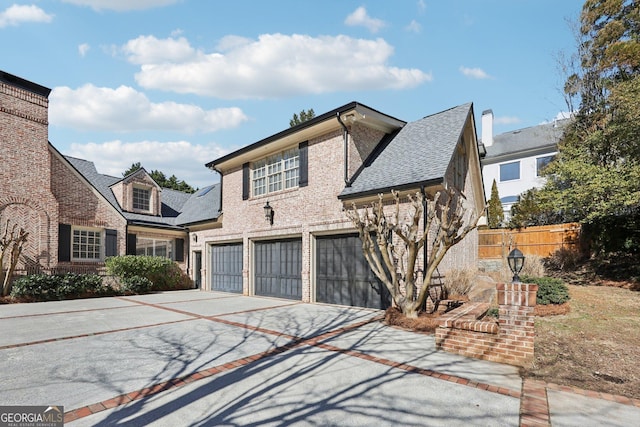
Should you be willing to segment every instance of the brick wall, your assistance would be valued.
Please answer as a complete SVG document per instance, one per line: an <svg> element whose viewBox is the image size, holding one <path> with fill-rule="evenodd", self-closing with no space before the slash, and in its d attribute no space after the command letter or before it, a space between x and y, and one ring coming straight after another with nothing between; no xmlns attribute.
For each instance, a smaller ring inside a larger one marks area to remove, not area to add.
<svg viewBox="0 0 640 427"><path fill-rule="evenodd" d="M48 148L48 97L33 92L16 84L0 82L0 220L3 228L8 220L29 232L28 241L18 268L40 266L47 268L57 261L58 211L57 202L51 191L51 184L49 178L51 170L51 158Z"/></svg>
<svg viewBox="0 0 640 427"><path fill-rule="evenodd" d="M520 366L528 366L533 362L534 354L534 340L535 336L533 312L536 302L537 285L531 284L512 283L508 284L501 283L497 285L499 309L499 317L497 321L481 318L488 308L488 304L480 303L468 303L442 316L439 321L440 326L436 329L435 338L437 348L454 353L476 358Z"/></svg>

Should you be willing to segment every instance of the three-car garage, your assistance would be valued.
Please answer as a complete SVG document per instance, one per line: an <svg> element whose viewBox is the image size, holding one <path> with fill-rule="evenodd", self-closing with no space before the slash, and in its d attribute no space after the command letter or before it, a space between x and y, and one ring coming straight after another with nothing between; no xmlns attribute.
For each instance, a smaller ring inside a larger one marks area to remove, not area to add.
<svg viewBox="0 0 640 427"><path fill-rule="evenodd" d="M361 242L357 234L342 234L327 236L310 236L312 243L311 277L313 298L316 302L350 306L384 309L390 305L390 296L386 289L373 273L362 253ZM251 244L252 252L250 272L253 288L252 294L297 300L302 300L303 294L303 243L301 237L275 240L256 240ZM210 245L210 290L243 293L243 243L236 243Z"/></svg>

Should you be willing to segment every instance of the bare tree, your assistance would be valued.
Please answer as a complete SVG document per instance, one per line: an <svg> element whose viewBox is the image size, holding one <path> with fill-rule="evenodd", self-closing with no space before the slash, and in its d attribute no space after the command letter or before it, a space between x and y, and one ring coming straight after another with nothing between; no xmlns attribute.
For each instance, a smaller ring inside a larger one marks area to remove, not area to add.
<svg viewBox="0 0 640 427"><path fill-rule="evenodd" d="M11 292L12 276L29 233L25 231L23 227L18 228L16 223L10 229L9 224L9 220L7 220L4 230L0 239L0 275L3 279L2 292L2 296L7 296ZM7 264L9 264L5 270L5 258L8 254Z"/></svg>
<svg viewBox="0 0 640 427"><path fill-rule="evenodd" d="M415 318L426 301L432 276L450 248L461 241L469 232L475 228L479 217L464 206L464 197L458 190L450 189L437 193L432 200L425 200L421 193L407 196L409 200L409 208L407 213L401 218L401 199L397 191L391 192L395 203L391 211L385 215L383 197L381 193L377 201L359 211L355 204L346 212L359 233L365 258L374 273L388 289L395 304L406 317ZM426 243L429 251L424 269L424 280L419 284L418 256ZM426 211L424 222L420 227L425 207Z"/></svg>

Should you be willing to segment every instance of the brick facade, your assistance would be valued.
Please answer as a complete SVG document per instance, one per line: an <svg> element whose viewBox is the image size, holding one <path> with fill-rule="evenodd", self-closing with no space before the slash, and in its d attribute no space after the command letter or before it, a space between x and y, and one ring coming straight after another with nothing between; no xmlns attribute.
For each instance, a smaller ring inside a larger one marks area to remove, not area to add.
<svg viewBox="0 0 640 427"><path fill-rule="evenodd" d="M248 295L254 294L253 271L253 243L262 240L273 240L287 238L300 238L302 242L302 301L312 303L315 299L314 271L315 267L315 241L317 236L336 235L356 232L344 210L352 205L350 200L342 201L337 197L345 187L345 167L343 129L337 126L335 129L308 141L308 185L257 197L242 198L243 178L243 168L238 165L222 171L222 202L223 216L222 225L214 229L193 231L189 250L203 252L203 289L210 289L208 249L211 245L231 243L243 243L243 294ZM352 177L379 144L385 133L361 123L348 123L348 151L347 164L348 178ZM477 234L474 230L442 263L447 269L453 266L475 265L477 258ZM466 163L463 192L473 192L470 163L477 160L464 155L462 160ZM472 126L465 126L465 143L469 151L475 149L475 137ZM267 200L274 211L273 225L265 220L263 208ZM467 204L475 206L475 195L469 193ZM405 200L401 208L403 213L411 207ZM291 137L290 148L301 142ZM418 268L422 269L423 263L421 255L418 261ZM265 148L260 156L273 154ZM368 202L360 199L359 206ZM481 193L481 183L478 175L479 188ZM261 157L250 160L258 161ZM474 172L479 172L479 165Z"/></svg>
<svg viewBox="0 0 640 427"><path fill-rule="evenodd" d="M7 79L0 84L0 153L2 160L0 171L0 217L4 227L8 220L10 225L16 224L30 233L17 268L33 272L63 267L58 258L59 238L59 224L106 229L119 229L117 244L120 252L124 253L126 222L123 217L85 182L79 173L70 168L62 156L51 147L48 141L48 96L49 90L24 80L3 74ZM67 262L65 267L71 267L72 263Z"/></svg>
<svg viewBox="0 0 640 427"><path fill-rule="evenodd" d="M48 148L48 91L39 89L37 93L15 84L0 79L0 219L3 229L9 220L10 227L14 224L25 229L29 234L28 239L19 268L26 266L32 267L41 266L47 268L56 263L58 231L58 203L51 190L51 183L49 179L51 172L51 158Z"/></svg>
<svg viewBox="0 0 640 427"><path fill-rule="evenodd" d="M537 285L533 284L512 283L508 284L501 283L497 285L497 296L499 307L499 317L497 321L482 318L488 308L488 304L482 303L468 303L442 316L435 334L437 348L466 356L526 367L534 361L534 342L535 334L533 313L536 302Z"/></svg>

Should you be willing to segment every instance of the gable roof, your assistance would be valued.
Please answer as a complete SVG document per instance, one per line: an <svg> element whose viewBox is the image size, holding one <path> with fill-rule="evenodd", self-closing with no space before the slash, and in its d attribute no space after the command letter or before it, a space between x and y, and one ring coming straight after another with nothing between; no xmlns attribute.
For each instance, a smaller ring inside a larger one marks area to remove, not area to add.
<svg viewBox="0 0 640 427"><path fill-rule="evenodd" d="M256 160L295 142L300 142L311 139L335 129L342 129L339 117L356 116L361 123L388 133L400 128L407 123L365 105L354 101L337 108L251 144L208 163L205 166L214 170L226 169Z"/></svg>
<svg viewBox="0 0 640 427"><path fill-rule="evenodd" d="M503 133L494 136L492 145L485 148L487 153L482 163L491 163L504 160L508 158L514 158L525 157L545 152L557 151L557 145L563 135L566 128L573 120L569 118L539 125Z"/></svg>
<svg viewBox="0 0 640 427"><path fill-rule="evenodd" d="M112 185L123 179L98 173L93 162L68 156L63 156L67 161L126 219L132 224L177 229L181 229L191 223L217 219L220 215L220 190L219 183L201 190L193 194L186 193L168 188L162 188L161 205L161 216L147 215L123 211L116 199L111 189ZM208 197L198 197L207 188L212 188L207 194Z"/></svg>
<svg viewBox="0 0 640 427"><path fill-rule="evenodd" d="M375 194L393 189L399 190L413 188L422 185L432 185L442 182L456 146L464 130L465 125L472 112L472 103L467 103L423 118L406 124L387 144L374 152L357 175L350 186L345 188L338 197L342 199Z"/></svg>

